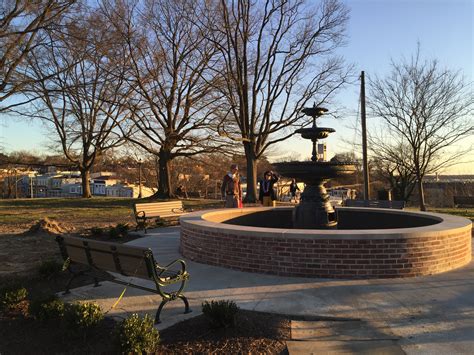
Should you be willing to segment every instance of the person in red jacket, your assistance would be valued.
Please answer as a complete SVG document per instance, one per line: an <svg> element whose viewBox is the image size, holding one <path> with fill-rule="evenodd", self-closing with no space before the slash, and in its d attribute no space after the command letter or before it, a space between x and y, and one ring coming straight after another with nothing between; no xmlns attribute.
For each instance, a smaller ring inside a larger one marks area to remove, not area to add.
<svg viewBox="0 0 474 355"><path fill-rule="evenodd" d="M242 195L240 176L238 172L238 167L236 164L232 164L228 173L224 176L221 188L221 192L222 196L225 200L225 208L236 208L241 207Z"/></svg>

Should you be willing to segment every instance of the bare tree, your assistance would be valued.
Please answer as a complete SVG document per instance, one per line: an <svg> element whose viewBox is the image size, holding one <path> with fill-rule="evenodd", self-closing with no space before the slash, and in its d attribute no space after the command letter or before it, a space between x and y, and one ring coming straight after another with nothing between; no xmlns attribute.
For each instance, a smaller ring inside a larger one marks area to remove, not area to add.
<svg viewBox="0 0 474 355"><path fill-rule="evenodd" d="M64 25L67 30L64 34L50 33L50 42L48 47L33 51L29 61L29 71L37 78L48 78L34 82L27 95L36 99L31 110L21 112L33 118L40 118L50 125L57 135L58 140L64 154L81 172L83 197L90 197L91 193L89 184L90 172L97 158L107 150L122 144L123 138L118 127L128 114L125 104L129 98L129 88L126 81L125 65L126 59L119 46L115 46L115 33L112 26L96 12L78 13L76 17Z"/></svg>
<svg viewBox="0 0 474 355"><path fill-rule="evenodd" d="M371 160L374 170L372 174L374 178L382 180L389 184L390 188L393 193L395 200L402 200L407 202L412 195L416 184L416 177L413 171L411 162L410 149L408 146L393 146L385 144L380 145L381 141L380 140L376 141L371 140L370 145L373 157Z"/></svg>
<svg viewBox="0 0 474 355"><path fill-rule="evenodd" d="M448 148L465 137L474 134L473 105L473 97L469 90L470 86L464 80L460 73L442 68L436 60L421 60L419 45L417 51L409 61L403 60L398 63L392 61L392 71L387 77L383 78L376 77L370 81L370 97L369 106L374 116L380 118L384 126L385 135L374 141L378 152L382 150L392 157L400 164L408 165L417 182L419 194L419 205L421 210L426 210L423 188L423 179L426 174L435 172L454 162L459 161L459 157L472 149L472 147L452 152ZM397 152L397 147L405 148Z"/></svg>
<svg viewBox="0 0 474 355"><path fill-rule="evenodd" d="M269 147L290 137L296 125L305 124L299 111L309 103L325 104L334 92L347 81L350 69L345 67L342 59L334 55L335 49L343 43L345 27L348 17L348 10L338 0L322 0L319 5L301 0L269 0L263 1L235 0L229 1L221 0L216 11L210 13L213 38L221 53L222 67L216 67L223 75L224 84L220 88L225 96L229 110L226 125L220 127L219 133L244 146L247 163L247 202L255 202L256 198L257 160L266 152Z"/></svg>
<svg viewBox="0 0 474 355"><path fill-rule="evenodd" d="M103 7L112 22L122 31L131 60L131 72L129 83L135 92L135 98L130 102L134 112L130 120L131 126L126 127L128 139L150 153L158 157L159 169L159 181L157 197L168 198L172 195L170 176L170 162L177 157L188 157L217 150L225 146L226 141L215 134L217 114L219 110L219 95L215 89L217 76L211 69L215 64L215 47L206 37L197 25L198 19L204 17L203 8L196 6L197 1L189 0L168 1L164 0L150 0L126 6L121 2L113 6Z"/></svg>
<svg viewBox="0 0 474 355"><path fill-rule="evenodd" d="M18 100L9 104L5 104L5 101L14 95L22 92L25 85L32 80L23 72L23 65L27 56L31 50L42 45L42 31L53 26L58 19L75 1L71 0L47 0L41 1L19 0L4 0L0 2L0 112L7 110L10 107L15 107L25 102Z"/></svg>

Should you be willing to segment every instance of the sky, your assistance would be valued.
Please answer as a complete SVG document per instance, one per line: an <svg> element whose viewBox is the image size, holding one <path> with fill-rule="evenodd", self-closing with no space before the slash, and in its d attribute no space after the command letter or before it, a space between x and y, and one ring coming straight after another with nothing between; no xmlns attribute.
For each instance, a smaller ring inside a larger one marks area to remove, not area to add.
<svg viewBox="0 0 474 355"><path fill-rule="evenodd" d="M436 59L443 65L453 70L460 70L468 82L473 82L474 56L473 32L474 12L474 0L342 0L350 10L350 18L347 28L347 45L339 50L339 54L343 55L348 63L354 63L357 72L364 70L367 76L377 75L384 76L390 71L390 59L409 58L416 50L419 41L423 58ZM337 106L345 109L345 115L338 120L321 118L321 125L335 128L336 132L326 140L329 158L337 152L353 151L358 154L356 143L360 143L360 135L352 128L361 122L357 118L360 84L356 83L343 89L336 97ZM48 141L47 137L48 133L41 124L16 121L7 116L0 120L0 147L7 151L20 150L29 150L41 153L47 151ZM303 158L310 157L311 143L300 138L293 138L276 146L273 153L277 155L299 155ZM474 163L457 165L444 173L474 174ZM368 129L374 128L378 123L368 120ZM474 162L474 151L465 160ZM462 144L474 144L474 137Z"/></svg>

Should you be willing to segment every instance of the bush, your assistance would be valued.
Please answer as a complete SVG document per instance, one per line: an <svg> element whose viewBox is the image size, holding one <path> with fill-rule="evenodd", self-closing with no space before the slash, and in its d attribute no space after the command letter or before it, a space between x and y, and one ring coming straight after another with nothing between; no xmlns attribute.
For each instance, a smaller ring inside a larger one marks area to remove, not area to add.
<svg viewBox="0 0 474 355"><path fill-rule="evenodd" d="M118 238L121 236L120 231L115 227L111 227L109 230L108 235L109 233L109 237L113 239Z"/></svg>
<svg viewBox="0 0 474 355"><path fill-rule="evenodd" d="M210 301L212 302L205 301L202 305L202 312L207 318L210 322L212 327L217 328L226 328L235 326L235 317L239 309L235 302L226 300L219 301Z"/></svg>
<svg viewBox="0 0 474 355"><path fill-rule="evenodd" d="M99 305L94 303L88 302L78 303L69 305L66 310L66 320L69 325L75 328L86 329L92 328L100 323L104 319L104 315Z"/></svg>
<svg viewBox="0 0 474 355"><path fill-rule="evenodd" d="M104 233L104 229L99 227L92 227L90 230L91 235L95 237L99 237L103 235Z"/></svg>
<svg viewBox="0 0 474 355"><path fill-rule="evenodd" d="M36 319L43 321L60 319L64 316L65 312L65 306L64 302L53 295L43 299L39 299L32 302L29 307L29 313Z"/></svg>
<svg viewBox="0 0 474 355"><path fill-rule="evenodd" d="M142 318L135 313L124 320L119 327L119 334L118 334L121 351L123 353L134 353L153 352L159 343L159 332L154 327L153 320L147 315Z"/></svg>
<svg viewBox="0 0 474 355"><path fill-rule="evenodd" d="M128 224L124 224L120 223L121 224L118 224L114 227L110 227L109 230L109 237L114 239L117 238L126 237L128 234L129 227Z"/></svg>
<svg viewBox="0 0 474 355"><path fill-rule="evenodd" d="M21 286L14 285L3 288L0 292L0 310L8 310L14 308L21 302L27 298L28 294L27 290Z"/></svg>
<svg viewBox="0 0 474 355"><path fill-rule="evenodd" d="M126 236L128 235L129 228L130 228L128 224L119 223L115 228L118 230L121 235L125 237Z"/></svg>
<svg viewBox="0 0 474 355"><path fill-rule="evenodd" d="M38 270L40 275L45 278L49 278L55 274L60 272L62 269L63 264L59 262L55 259L49 259L44 261L40 264L40 265Z"/></svg>

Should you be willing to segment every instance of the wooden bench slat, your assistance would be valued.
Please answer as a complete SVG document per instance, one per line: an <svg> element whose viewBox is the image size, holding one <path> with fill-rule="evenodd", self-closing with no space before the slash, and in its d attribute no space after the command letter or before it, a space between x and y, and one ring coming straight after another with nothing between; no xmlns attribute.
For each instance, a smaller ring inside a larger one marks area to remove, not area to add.
<svg viewBox="0 0 474 355"><path fill-rule="evenodd" d="M163 218L178 217L187 213L184 209L183 203L180 199L176 201L158 202L142 203L138 203L134 205L134 211L137 224L137 229L142 228L146 231L146 220L156 218Z"/></svg>

